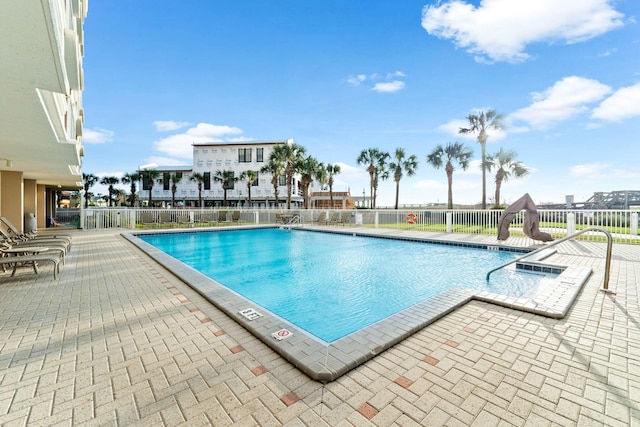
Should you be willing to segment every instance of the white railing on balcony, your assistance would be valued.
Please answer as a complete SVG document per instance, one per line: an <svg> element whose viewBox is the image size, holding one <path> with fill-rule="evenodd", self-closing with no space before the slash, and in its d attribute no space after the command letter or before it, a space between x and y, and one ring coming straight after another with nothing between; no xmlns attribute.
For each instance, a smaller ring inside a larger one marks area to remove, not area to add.
<svg viewBox="0 0 640 427"><path fill-rule="evenodd" d="M56 221L86 229L100 229L111 228L138 229L186 227L198 227L243 224L277 224L283 214L299 215L301 225L335 226L340 225L430 232L497 235L498 223L502 210L431 210L427 209L397 210L324 210L329 221L317 222L322 210L293 209L288 211L271 209L181 209L91 208L81 210L59 209L56 214ZM615 243L640 243L638 232L639 219L637 211L621 210L539 210L540 231L549 233L556 239L565 237L588 227L600 227L612 234ZM520 212L513 220L509 229L512 236L523 237L524 212ZM584 233L578 240L600 241L603 237L597 233ZM333 212L340 221L330 221Z"/></svg>

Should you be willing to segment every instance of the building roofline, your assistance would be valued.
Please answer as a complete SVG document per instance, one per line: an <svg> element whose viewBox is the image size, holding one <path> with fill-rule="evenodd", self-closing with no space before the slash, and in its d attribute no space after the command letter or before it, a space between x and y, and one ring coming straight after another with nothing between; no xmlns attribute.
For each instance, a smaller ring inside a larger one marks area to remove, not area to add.
<svg viewBox="0 0 640 427"><path fill-rule="evenodd" d="M258 145L276 145L285 144L289 141L284 140L282 141L249 141L227 142L218 142L192 143L192 146L196 147L211 146L235 146Z"/></svg>

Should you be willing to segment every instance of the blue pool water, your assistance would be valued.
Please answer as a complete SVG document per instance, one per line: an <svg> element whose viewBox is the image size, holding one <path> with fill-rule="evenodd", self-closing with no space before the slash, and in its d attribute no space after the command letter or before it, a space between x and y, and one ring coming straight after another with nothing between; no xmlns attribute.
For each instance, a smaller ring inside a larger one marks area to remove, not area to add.
<svg viewBox="0 0 640 427"><path fill-rule="evenodd" d="M142 235L138 237L286 320L327 342L331 342L449 289L462 287L519 297L529 297L534 294L541 277L503 269L492 274L490 284L485 279L487 271L513 259L521 254L436 244L272 228L215 232L177 233Z"/></svg>

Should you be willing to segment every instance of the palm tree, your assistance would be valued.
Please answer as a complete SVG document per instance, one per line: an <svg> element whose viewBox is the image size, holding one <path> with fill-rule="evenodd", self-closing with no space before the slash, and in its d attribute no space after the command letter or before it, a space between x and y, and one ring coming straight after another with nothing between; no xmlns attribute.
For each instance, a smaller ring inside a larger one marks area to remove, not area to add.
<svg viewBox="0 0 640 427"><path fill-rule="evenodd" d="M106 176L101 179L100 182L103 185L108 185L108 206L111 207L112 205L113 196L114 190L114 185L119 184L120 182L119 178L118 178L114 176Z"/></svg>
<svg viewBox="0 0 640 427"><path fill-rule="evenodd" d="M245 170L240 176L240 180L247 180L248 202L248 206L250 207L252 202L251 199L251 188L254 182L257 180L258 176L258 172L257 172L253 170Z"/></svg>
<svg viewBox="0 0 640 427"><path fill-rule="evenodd" d="M447 175L448 187L448 209L453 209L452 192L452 178L454 170L453 161L455 161L461 166L463 170L467 170L471 158L473 154L472 150L463 144L456 142L454 143L448 142L446 146L438 145L427 157L427 162L437 169L438 169L442 166L445 159L446 159L445 171Z"/></svg>
<svg viewBox="0 0 640 427"><path fill-rule="evenodd" d="M373 186L373 203L374 209L377 205L377 192L380 179L381 180L387 180L389 177L389 171L387 168L386 160L390 157L388 153L383 153L384 155L380 158L378 163L375 167L374 181Z"/></svg>
<svg viewBox="0 0 640 427"><path fill-rule="evenodd" d="M155 169L143 169L139 171L140 177L143 181L143 188L145 182L149 192L148 197L148 207L151 208L152 206L152 192L154 184L160 175L159 171Z"/></svg>
<svg viewBox="0 0 640 427"><path fill-rule="evenodd" d="M370 208L375 208L375 198L374 189L377 190L377 187L379 178L386 179L386 161L389 157L389 153L383 152L376 148L369 148L362 151L357 159L357 163L360 164L365 165L370 177Z"/></svg>
<svg viewBox="0 0 640 427"><path fill-rule="evenodd" d="M272 175L271 184L273 185L275 198L275 207L277 207L279 203L278 197L279 193L278 189L280 177L282 176L283 172L283 165L276 159L270 156L268 161L260 170L261 173L268 173Z"/></svg>
<svg viewBox="0 0 640 427"><path fill-rule="evenodd" d="M137 192L136 184L141 178L139 171L132 173L125 173L120 181L124 184L130 184L129 206L134 207L136 199L136 190Z"/></svg>
<svg viewBox="0 0 640 427"><path fill-rule="evenodd" d="M88 208L89 201L91 196L90 195L89 189L98 182L99 178L93 174L87 174L83 173L83 185L85 201L85 208Z"/></svg>
<svg viewBox="0 0 640 427"><path fill-rule="evenodd" d="M406 158L404 148L396 148L396 150L392 161L389 165L389 170L393 172L394 178L396 185L395 208L397 211L399 200L399 189L400 181L404 173L410 177L415 175L418 164L417 158L414 154Z"/></svg>
<svg viewBox="0 0 640 427"><path fill-rule="evenodd" d="M291 202L293 182L293 177L295 173L299 172L300 166L303 160L303 156L305 153L305 148L295 143L284 143L286 144L277 145L271 153L270 157L284 165L284 172L286 177L287 191L287 209L291 209Z"/></svg>
<svg viewBox="0 0 640 427"><path fill-rule="evenodd" d="M511 149L506 151L501 148L496 154L487 156L486 165L486 169L490 172L493 168L497 168L495 179L496 188L495 189L495 205L500 206L500 192L502 183L507 181L511 176L518 178L526 176L530 171L521 162L516 161L517 153Z"/></svg>
<svg viewBox="0 0 640 427"><path fill-rule="evenodd" d="M316 182L318 183L319 191L323 191L323 190L327 184L328 180L328 174L327 167L323 163L319 163L319 167L316 172L315 177ZM317 206L317 200L315 206L316 208Z"/></svg>
<svg viewBox="0 0 640 427"><path fill-rule="evenodd" d="M217 170L212 178L216 182L220 182L224 191L224 206L227 206L227 190L233 188L233 184L239 180L235 175L233 170Z"/></svg>
<svg viewBox="0 0 640 427"><path fill-rule="evenodd" d="M192 173L189 179L192 181L197 182L198 194L198 207L202 208L202 194L203 184L205 183L206 179L205 175L203 173L195 172L193 173ZM225 195L226 196L226 192ZM225 198L226 201L226 197Z"/></svg>
<svg viewBox="0 0 640 427"><path fill-rule="evenodd" d="M326 167L326 171L328 175L328 182L330 197L330 205L333 209L333 192L334 176L340 173L341 171L341 167L337 164L331 165L333 164L328 164Z"/></svg>
<svg viewBox="0 0 640 427"><path fill-rule="evenodd" d="M300 164L299 171L301 175L300 180L302 186L303 192L304 207L306 210L309 206L309 187L314 178L316 177L320 169L324 169L324 165L311 156L307 156Z"/></svg>
<svg viewBox="0 0 640 427"><path fill-rule="evenodd" d="M176 172L169 175L169 179L171 182L172 201L171 204L172 207L175 207L175 195L177 191L177 184L182 180L183 176L182 172Z"/></svg>
<svg viewBox="0 0 640 427"><path fill-rule="evenodd" d="M459 134L477 134L477 140L481 147L482 181L482 209L486 209L486 172L485 168L486 162L486 142L488 137L487 133L487 129L504 129L504 116L492 109L487 111L481 111L476 114L471 114L467 116L469 127L459 129Z"/></svg>
<svg viewBox="0 0 640 427"><path fill-rule="evenodd" d="M114 200L118 202L114 204L117 206L119 202L122 207L125 201L126 194L124 190L117 188L116 187L113 191Z"/></svg>

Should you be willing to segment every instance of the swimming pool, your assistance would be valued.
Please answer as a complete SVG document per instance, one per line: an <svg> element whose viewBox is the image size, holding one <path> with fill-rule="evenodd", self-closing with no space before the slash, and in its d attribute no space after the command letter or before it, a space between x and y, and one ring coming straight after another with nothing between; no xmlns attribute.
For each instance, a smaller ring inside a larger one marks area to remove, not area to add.
<svg viewBox="0 0 640 427"><path fill-rule="evenodd" d="M517 297L496 293L497 289L480 290L469 288L470 282L427 298L378 321L332 341L326 342L277 314L226 286L143 240L164 234L181 241L180 246L199 239L198 235L210 234L237 236L238 227L209 231L176 230L165 232L149 232L121 233L125 238L170 271L230 317L313 379L323 382L332 381L463 305L474 299L554 318L563 318L591 273L589 268L577 266L552 266L534 263L522 265L533 271L557 271L561 273L556 279L540 286L533 297ZM316 228L323 232L276 230L290 235L305 234L315 242L321 237L337 237L336 234L344 234L351 238L363 235L370 238L357 238L358 242L382 240L370 236L413 241L424 247L433 247L425 242L482 249L473 253L522 251L524 249L500 245L468 243L443 239L441 233L407 233L361 228L330 229L331 236L326 236L327 228ZM248 242L240 244L236 241L234 254L217 261L226 266L233 276L247 278L263 268L252 267L243 263L248 259L261 260L263 256L254 255ZM297 254L316 247L333 248L332 243L310 245L307 241L292 248L287 252ZM351 266L360 262L341 252L333 260ZM212 256L209 251L193 250L191 263ZM435 273L412 267L421 272L416 281ZM297 267L304 260L294 255L292 263ZM246 226L241 228L256 230L274 227ZM235 260L241 268L230 268ZM305 280L294 275L294 283ZM323 303L321 313L331 304ZM361 287L366 288L367 280L361 282ZM356 247L352 248L357 254L362 251ZM484 275L491 268L485 265ZM298 291L295 287L287 286L294 292ZM386 259L378 264L389 264ZM475 255L472 264L479 261ZM276 255L283 251L272 250Z"/></svg>
<svg viewBox="0 0 640 427"><path fill-rule="evenodd" d="M326 342L332 342L429 298L454 288L462 287L516 297L529 297L535 294L539 285L550 278L542 275L517 273L513 270L499 270L488 283L484 277L488 270L514 259L523 253L496 251L467 247L332 234L270 228L266 229L180 234L160 234L139 236L145 241Z"/></svg>

